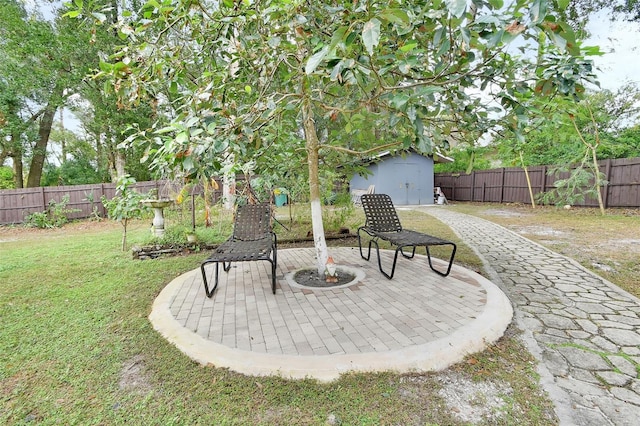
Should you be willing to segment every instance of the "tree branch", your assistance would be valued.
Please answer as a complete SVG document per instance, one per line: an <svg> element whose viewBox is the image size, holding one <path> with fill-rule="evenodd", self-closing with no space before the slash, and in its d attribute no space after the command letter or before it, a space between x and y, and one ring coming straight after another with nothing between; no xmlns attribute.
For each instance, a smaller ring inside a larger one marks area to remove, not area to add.
<svg viewBox="0 0 640 426"><path fill-rule="evenodd" d="M372 152L377 152L387 148L395 147L400 145L399 141L387 144L378 146L367 150L362 151L354 150L347 148L343 147L324 144L319 145L319 149L328 149L336 151L353 155L360 155L360 156L368 154Z"/></svg>

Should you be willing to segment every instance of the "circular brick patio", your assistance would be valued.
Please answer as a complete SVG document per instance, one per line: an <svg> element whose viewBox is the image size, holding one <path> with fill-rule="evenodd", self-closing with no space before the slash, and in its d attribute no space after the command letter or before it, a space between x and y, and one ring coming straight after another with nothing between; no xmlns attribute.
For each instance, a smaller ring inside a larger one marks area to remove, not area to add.
<svg viewBox="0 0 640 426"><path fill-rule="evenodd" d="M250 375L279 375L291 378L310 377L326 381L350 371L417 371L438 370L460 361L468 354L479 351L502 336L512 317L511 303L496 286L476 273L455 265L449 277L438 276L430 270L425 256L416 255L413 260L399 259L394 280L388 280L379 272L375 258L368 262L360 258L357 248L331 248L330 252L337 264L359 272L360 278L351 285L335 288L302 288L291 282L291 272L315 265L314 249L297 248L278 250L277 293L273 295L270 288L270 268L268 262L234 263L228 274L222 273L219 287L211 299L206 297L199 268L185 273L168 284L155 301L150 319L155 328L187 355L200 363L229 368ZM391 265L393 252L382 250L383 265Z"/></svg>

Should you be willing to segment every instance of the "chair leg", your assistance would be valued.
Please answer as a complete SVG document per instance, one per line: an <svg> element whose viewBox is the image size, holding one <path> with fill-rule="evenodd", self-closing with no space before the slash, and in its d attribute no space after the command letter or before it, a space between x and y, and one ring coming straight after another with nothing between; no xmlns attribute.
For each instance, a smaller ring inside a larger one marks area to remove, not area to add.
<svg viewBox="0 0 640 426"><path fill-rule="evenodd" d="M218 262L203 262L201 265L201 271L205 289L206 294L208 298L211 298L215 291L218 285L219 279L219 267ZM209 288L207 279L206 275L205 266L209 263L215 263L215 283L211 291Z"/></svg>
<svg viewBox="0 0 640 426"><path fill-rule="evenodd" d="M430 254L429 247L430 246L425 246L429 264L430 268L435 272L440 275L444 277L448 276L451 270L453 262L457 247L454 243L446 244L452 246L452 252L449 261L448 267L446 271L447 272L443 272L436 270L433 266Z"/></svg>
<svg viewBox="0 0 640 426"><path fill-rule="evenodd" d="M361 233L360 235L361 230L359 228L357 233L358 235L358 237L359 249L361 257L365 260L369 261L371 253L371 246L372 240L369 241L369 246L366 258L363 254L361 240Z"/></svg>
<svg viewBox="0 0 640 426"><path fill-rule="evenodd" d="M412 252L410 256L405 254L403 250L405 248L403 247L400 248L400 253L401 251L402 256L408 259L412 259L415 255L416 250L416 246L411 246L412 248Z"/></svg>
<svg viewBox="0 0 640 426"><path fill-rule="evenodd" d="M272 276L272 292L275 296L276 292L276 265L275 260L271 262Z"/></svg>
<svg viewBox="0 0 640 426"><path fill-rule="evenodd" d="M370 253L372 244L375 244L378 264L380 272L388 279L392 279L394 274L398 253L399 248L395 253L393 265L392 269L391 274L388 274L383 270L381 262L381 258L379 250L379 246L378 242L373 239L369 241L369 255Z"/></svg>

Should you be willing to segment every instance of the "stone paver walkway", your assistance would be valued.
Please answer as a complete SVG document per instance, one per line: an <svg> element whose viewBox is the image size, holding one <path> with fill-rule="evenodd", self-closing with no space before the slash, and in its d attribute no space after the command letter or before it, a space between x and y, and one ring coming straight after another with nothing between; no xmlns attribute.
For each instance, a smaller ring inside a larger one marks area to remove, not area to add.
<svg viewBox="0 0 640 426"><path fill-rule="evenodd" d="M640 425L640 300L580 266L576 262L543 247L496 224L438 206L415 209L434 216L452 228L483 260L493 282L501 287L513 304L517 323L525 334L525 340L531 352L538 357L543 384L556 404L556 411L563 425L597 426L608 425Z"/></svg>

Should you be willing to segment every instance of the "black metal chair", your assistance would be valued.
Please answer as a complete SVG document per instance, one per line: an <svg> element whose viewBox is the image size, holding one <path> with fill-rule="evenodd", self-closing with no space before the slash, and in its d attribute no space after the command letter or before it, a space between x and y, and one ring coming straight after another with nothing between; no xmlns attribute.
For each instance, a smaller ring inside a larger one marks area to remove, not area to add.
<svg viewBox="0 0 640 426"><path fill-rule="evenodd" d="M276 234L272 232L271 221L271 207L267 204L248 205L238 207L234 224L233 233L231 237L215 249L211 255L201 263L201 271L207 297L211 298L218 285L219 277L219 263L222 263L225 272L229 272L232 262L253 261L265 260L271 262L272 284L272 293L276 293L277 240ZM215 285L209 290L205 267L210 263L215 263Z"/></svg>
<svg viewBox="0 0 640 426"><path fill-rule="evenodd" d="M407 259L413 258L417 247L425 247L430 268L439 275L446 277L450 273L457 247L453 242L423 233L403 229L390 196L386 194L366 194L361 196L361 202L366 218L365 225L358 228L358 240L361 257L368 261L370 257L372 244L375 244L380 272L389 279L393 278L399 252ZM446 272L436 270L433 266L429 246L441 246L443 245L452 245L452 251ZM396 247L391 273L387 274L382 268L378 240L384 240ZM367 255L363 255L361 232L368 234L371 238L369 242ZM410 255L404 253L404 249L411 246L412 250Z"/></svg>

